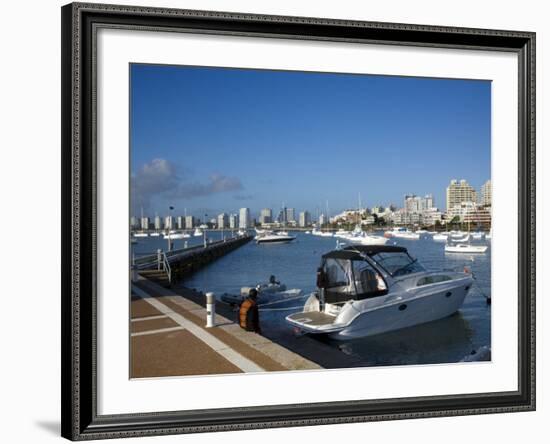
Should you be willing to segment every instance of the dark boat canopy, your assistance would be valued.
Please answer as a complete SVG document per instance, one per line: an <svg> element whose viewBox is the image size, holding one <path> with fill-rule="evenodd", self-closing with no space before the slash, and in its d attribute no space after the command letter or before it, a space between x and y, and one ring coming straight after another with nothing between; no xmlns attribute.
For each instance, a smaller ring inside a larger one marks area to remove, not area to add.
<svg viewBox="0 0 550 444"><path fill-rule="evenodd" d="M362 260L361 255L367 254L365 255L371 256L380 253L407 253L407 249L403 247L397 246L373 245L359 245L355 246L349 246L339 250L334 250L322 256L324 260L328 258L350 260Z"/></svg>

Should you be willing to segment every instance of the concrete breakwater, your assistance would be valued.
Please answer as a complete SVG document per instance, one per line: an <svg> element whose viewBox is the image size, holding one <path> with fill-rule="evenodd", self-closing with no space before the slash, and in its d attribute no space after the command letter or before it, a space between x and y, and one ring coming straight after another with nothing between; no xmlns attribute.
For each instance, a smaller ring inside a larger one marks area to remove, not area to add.
<svg viewBox="0 0 550 444"><path fill-rule="evenodd" d="M136 273L141 275L166 287L191 274L214 261L247 243L252 240L252 236L245 235L214 242L199 246L164 252L158 249L157 253L141 257L133 260L133 266Z"/></svg>

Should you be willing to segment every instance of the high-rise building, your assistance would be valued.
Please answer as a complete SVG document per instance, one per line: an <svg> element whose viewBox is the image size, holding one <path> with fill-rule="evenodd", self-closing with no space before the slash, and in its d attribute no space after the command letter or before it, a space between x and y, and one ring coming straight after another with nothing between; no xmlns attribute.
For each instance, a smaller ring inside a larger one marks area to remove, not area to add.
<svg viewBox="0 0 550 444"><path fill-rule="evenodd" d="M409 214L416 213L420 213L422 210L422 199L421 197L414 194L404 195L404 209L405 213Z"/></svg>
<svg viewBox="0 0 550 444"><path fill-rule="evenodd" d="M239 212L239 228L244 229L245 229L249 228L250 224L250 212L249 208L241 208Z"/></svg>
<svg viewBox="0 0 550 444"><path fill-rule="evenodd" d="M154 220L154 224L155 230L161 230L162 228L162 221L160 216L156 215Z"/></svg>
<svg viewBox="0 0 550 444"><path fill-rule="evenodd" d="M489 179L482 185L481 190L481 205L486 206L491 206L492 204L492 184L490 179Z"/></svg>
<svg viewBox="0 0 550 444"><path fill-rule="evenodd" d="M302 227L306 227L310 225L311 225L311 217L309 212L308 211L304 211L299 213L299 226Z"/></svg>
<svg viewBox="0 0 550 444"><path fill-rule="evenodd" d="M217 220L217 226L219 229L223 229L228 228L229 223L228 216L226 213L222 213L218 215Z"/></svg>
<svg viewBox="0 0 550 444"><path fill-rule="evenodd" d="M177 216L177 227L180 231L181 230L185 229L185 220L184 216Z"/></svg>
<svg viewBox="0 0 550 444"><path fill-rule="evenodd" d="M174 219L174 217L172 216L166 216L164 222L165 229L167 229L171 230L175 228Z"/></svg>
<svg viewBox="0 0 550 444"><path fill-rule="evenodd" d="M279 212L278 214L277 221L278 222L283 225L286 224L287 220L286 219L287 214L286 213L286 209L284 206Z"/></svg>
<svg viewBox="0 0 550 444"><path fill-rule="evenodd" d="M260 215L260 224L267 224L272 223L272 210L269 208L265 208L261 210Z"/></svg>
<svg viewBox="0 0 550 444"><path fill-rule="evenodd" d="M447 188L446 193L446 207L448 213L455 205L459 205L465 202L477 202L477 194L474 188L468 184L466 180L463 179L459 181L455 180L451 180L450 184Z"/></svg>
<svg viewBox="0 0 550 444"><path fill-rule="evenodd" d="M296 222L295 215L295 209L293 208L285 208L285 218L287 223L294 223Z"/></svg>
<svg viewBox="0 0 550 444"><path fill-rule="evenodd" d="M136 216L132 216L130 219L130 227L133 229L135 229L139 227L139 225L138 220Z"/></svg>
<svg viewBox="0 0 550 444"><path fill-rule="evenodd" d="M143 230L148 230L149 228L150 220L149 222L149 217L141 217L140 223L142 231Z"/></svg>
<svg viewBox="0 0 550 444"><path fill-rule="evenodd" d="M193 229L195 225L195 219L194 217L189 215L185 217L185 229Z"/></svg>
<svg viewBox="0 0 550 444"><path fill-rule="evenodd" d="M229 217L229 228L234 229L238 227L238 215L234 214L231 214Z"/></svg>
<svg viewBox="0 0 550 444"><path fill-rule="evenodd" d="M319 218L318 222L319 226L322 226L326 224L327 223L325 214L321 213L319 216Z"/></svg>

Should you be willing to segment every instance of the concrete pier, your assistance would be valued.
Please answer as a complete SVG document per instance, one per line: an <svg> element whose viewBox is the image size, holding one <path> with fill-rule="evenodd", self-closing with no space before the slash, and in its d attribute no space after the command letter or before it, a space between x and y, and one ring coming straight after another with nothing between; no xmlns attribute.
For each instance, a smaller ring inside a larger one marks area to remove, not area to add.
<svg viewBox="0 0 550 444"><path fill-rule="evenodd" d="M133 266L137 273L165 287L170 287L172 283L182 279L214 261L219 258L248 243L253 237L249 235L245 235L209 243L205 246L201 245L178 250L157 253L141 257L134 261Z"/></svg>
<svg viewBox="0 0 550 444"><path fill-rule="evenodd" d="M297 354L261 335L243 330L231 319L219 314L216 317L216 327L206 328L206 310L204 306L144 278L140 277L132 287L131 316L131 378L170 376L203 375L256 372L322 369L320 365ZM191 290L185 290L196 299L201 296Z"/></svg>

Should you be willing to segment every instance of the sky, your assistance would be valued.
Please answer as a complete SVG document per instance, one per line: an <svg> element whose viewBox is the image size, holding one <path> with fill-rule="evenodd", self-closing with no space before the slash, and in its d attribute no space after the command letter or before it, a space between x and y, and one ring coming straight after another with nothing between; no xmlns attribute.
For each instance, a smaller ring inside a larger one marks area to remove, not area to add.
<svg viewBox="0 0 550 444"><path fill-rule="evenodd" d="M256 217L261 208L272 208L275 214L282 205L315 214L328 206L330 214L358 206L359 194L363 207L392 204L402 207L404 194L433 194L436 206L445 210L445 190L451 179L465 179L477 189L490 177L491 81L402 77L132 64L130 68L131 82L130 124L131 198L133 215L139 216L142 207L145 215L168 215L168 206L174 206L174 213L213 217L221 212L234 213L247 206Z"/></svg>

